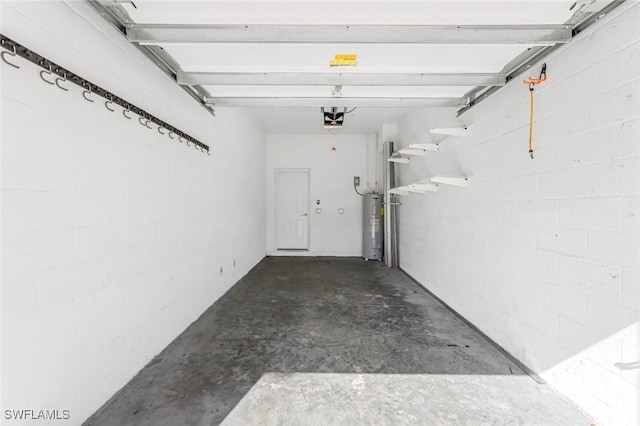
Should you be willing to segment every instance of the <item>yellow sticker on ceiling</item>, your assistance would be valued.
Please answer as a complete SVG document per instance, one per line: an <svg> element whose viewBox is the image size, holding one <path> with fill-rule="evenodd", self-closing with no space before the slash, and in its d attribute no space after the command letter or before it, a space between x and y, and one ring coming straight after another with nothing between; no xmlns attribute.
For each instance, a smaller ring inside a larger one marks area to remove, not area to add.
<svg viewBox="0 0 640 426"><path fill-rule="evenodd" d="M357 54L350 53L348 54L342 53L340 54L335 54L334 59L329 61L329 65L332 67L339 66L357 66L358 62L357 61Z"/></svg>

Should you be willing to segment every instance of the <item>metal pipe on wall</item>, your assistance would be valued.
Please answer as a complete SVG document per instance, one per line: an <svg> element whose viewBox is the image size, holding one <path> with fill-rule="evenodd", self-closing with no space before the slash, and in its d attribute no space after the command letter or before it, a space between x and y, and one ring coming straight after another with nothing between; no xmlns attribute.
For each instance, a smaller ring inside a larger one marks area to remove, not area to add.
<svg viewBox="0 0 640 426"><path fill-rule="evenodd" d="M397 228L397 211L396 207L400 204L397 200L392 200L391 207L391 224L392 228L391 237L392 263L391 267L399 267L399 250L397 238L398 237ZM394 170L395 166L392 164L392 176L395 176ZM395 188L395 179L392 179L393 183L392 183ZM395 195L391 195L395 198L398 197Z"/></svg>
<svg viewBox="0 0 640 426"><path fill-rule="evenodd" d="M395 187L395 174L394 163L387 160L393 152L394 142L389 141L384 143L383 150L383 158L384 164L383 168L384 192L384 204L385 208L384 223L385 236L384 241L384 259L387 267L397 267L397 257L398 257L396 240L395 207L398 204L391 198L395 196L390 193L390 189Z"/></svg>

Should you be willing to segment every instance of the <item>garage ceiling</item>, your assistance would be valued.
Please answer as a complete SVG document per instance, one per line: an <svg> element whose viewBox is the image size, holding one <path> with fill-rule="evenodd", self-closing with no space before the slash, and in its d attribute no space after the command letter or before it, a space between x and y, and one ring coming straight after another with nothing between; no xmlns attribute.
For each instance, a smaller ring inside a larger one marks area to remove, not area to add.
<svg viewBox="0 0 640 426"><path fill-rule="evenodd" d="M317 128L305 131L323 130L319 107L357 107L360 126L350 126L348 117L342 132L359 132L368 126L378 126L380 117L397 116L412 107L455 107L465 109L507 82L513 74L522 70L552 48L570 41L575 32L620 1L527 0L491 1L476 0L458 1L328 0L320 1L204 1L102 0L89 2L111 18L125 32L128 39L162 61L162 67L202 103L212 110L225 107L254 107L269 132L287 132L278 117L296 115L301 123L305 114L313 115ZM357 53L357 65L333 67L328 63L339 53Z"/></svg>

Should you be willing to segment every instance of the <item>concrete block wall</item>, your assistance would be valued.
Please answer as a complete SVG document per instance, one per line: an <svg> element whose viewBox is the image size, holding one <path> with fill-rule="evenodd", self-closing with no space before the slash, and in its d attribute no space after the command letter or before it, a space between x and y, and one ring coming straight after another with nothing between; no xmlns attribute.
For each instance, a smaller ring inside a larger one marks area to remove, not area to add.
<svg viewBox="0 0 640 426"><path fill-rule="evenodd" d="M527 155L529 94L523 75L458 119L453 111L415 110L399 126L399 146L419 141L440 141L441 151L399 167L400 185L439 174L467 175L471 180L468 188L441 186L440 192L403 197L399 212L400 266L595 418L598 424L626 425L639 424L640 338L640 213L639 208L640 182L640 4L630 1L547 58L549 81L536 88L534 143L534 160ZM428 128L458 125L468 125L468 136L443 138L429 135ZM536 77L540 63L529 72Z"/></svg>
<svg viewBox="0 0 640 426"><path fill-rule="evenodd" d="M362 256L362 199L353 189L353 176L361 176L360 192L372 192L379 184L375 164L378 159L375 135L327 135L308 134L304 135L267 135L266 177L267 193L266 235L267 255ZM278 251L275 245L275 171L279 168L310 169L310 208L309 212L310 246L309 251ZM344 210L342 214L338 213L339 208ZM320 205L316 205L316 200L320 200ZM319 206L321 213L315 211Z"/></svg>
<svg viewBox="0 0 640 426"><path fill-rule="evenodd" d="M80 424L265 255L264 133L249 113L238 110L218 111L217 117L211 116L83 2L68 2L2 2L2 33L137 105L211 146L213 155L208 156L140 125L136 118L126 121L117 105L115 113L107 111L99 97L93 104L83 100L80 89L68 83L69 93L40 81L38 67L18 58L19 70L2 64L1 226L2 424L14 424L4 417L4 409L69 409L72 424Z"/></svg>

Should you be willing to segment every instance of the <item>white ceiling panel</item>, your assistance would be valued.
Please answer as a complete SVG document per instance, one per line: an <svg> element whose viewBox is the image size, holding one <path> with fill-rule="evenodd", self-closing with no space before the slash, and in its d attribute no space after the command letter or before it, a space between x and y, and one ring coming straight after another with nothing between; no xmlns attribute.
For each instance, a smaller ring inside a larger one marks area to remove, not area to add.
<svg viewBox="0 0 640 426"><path fill-rule="evenodd" d="M214 97L330 97L334 96L334 86L288 86L284 85L274 86L237 85L233 86L215 86L208 85L203 86ZM386 97L419 98L458 98L463 96L470 87L424 86L413 87L401 86L379 86L375 87L365 86L348 86L341 89L342 96L336 97L352 97L357 98L378 97L382 96Z"/></svg>
<svg viewBox="0 0 640 426"><path fill-rule="evenodd" d="M369 24L392 25L396 24L435 25L462 25L539 24L564 23L571 15L570 6L575 2L571 0L545 0L541 1L523 0L485 1L480 0L452 1L335 0L253 1L236 0L232 1L192 1L136 0L136 9L126 2L122 3L136 23L213 24L340 24Z"/></svg>
<svg viewBox="0 0 640 426"><path fill-rule="evenodd" d="M284 85L272 86L245 86L241 85L235 86L219 86L205 85L204 88L207 89L212 96L227 97L328 97L332 95L332 88L329 86L320 86L316 85L310 86L288 86Z"/></svg>
<svg viewBox="0 0 640 426"><path fill-rule="evenodd" d="M413 97L428 98L432 97L437 98L458 98L463 96L469 89L469 87L440 86L436 87L432 86L384 86L380 87L360 86L347 86L342 88L342 96L351 97L383 96L390 97L400 97L409 98Z"/></svg>
<svg viewBox="0 0 640 426"><path fill-rule="evenodd" d="M261 106L254 111L269 132L309 133L313 128L322 131L319 106L360 107L347 117L345 128L336 132L372 133L381 123L395 121L411 107L467 107L479 100L482 95L496 90L510 78L530 66L533 58L549 46L571 41L575 25L587 19L594 20L612 0L467 0L463 1L397 0L209 0L205 1L133 0L95 1L123 25L129 41L140 44L165 64L178 83L209 108ZM329 62L339 53L357 54L357 66L330 67Z"/></svg>
<svg viewBox="0 0 640 426"><path fill-rule="evenodd" d="M485 46L453 45L386 45L332 45L272 44L190 44L188 45L163 45L164 49L181 64L183 71L226 71L265 72L269 71L348 72L492 72L500 72L505 64L529 46L515 45ZM357 53L358 67L330 68L329 63L336 53Z"/></svg>

